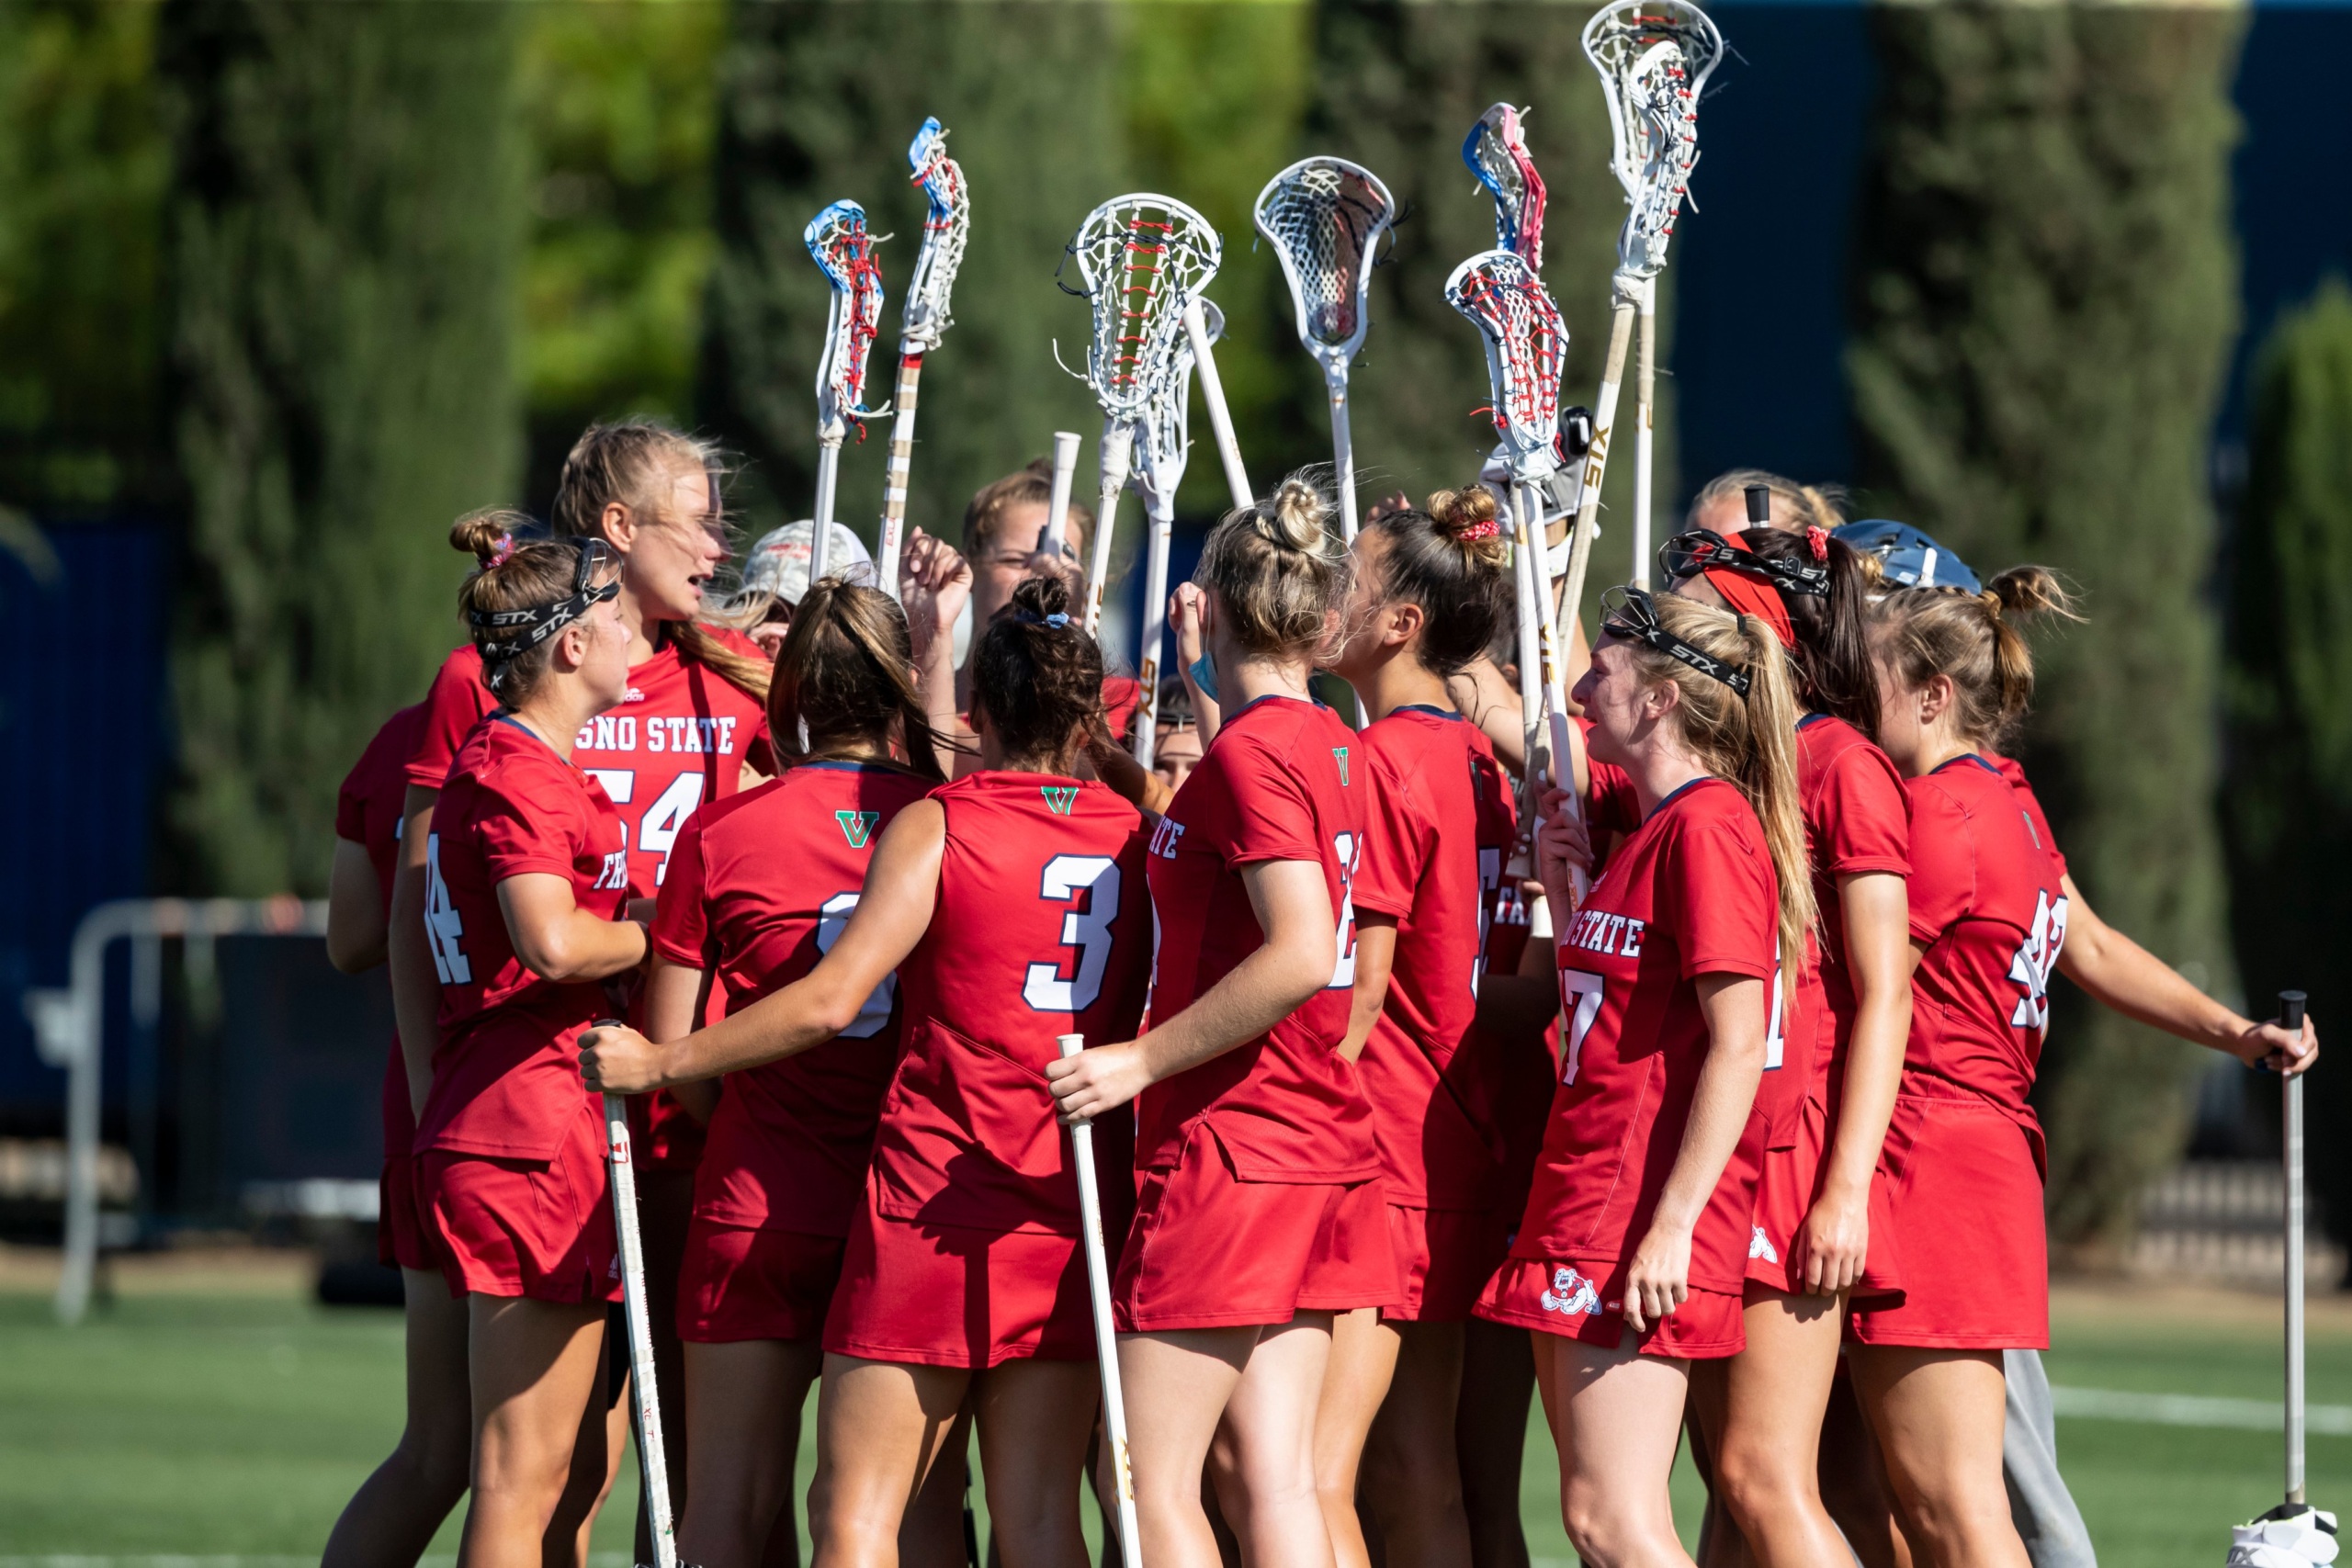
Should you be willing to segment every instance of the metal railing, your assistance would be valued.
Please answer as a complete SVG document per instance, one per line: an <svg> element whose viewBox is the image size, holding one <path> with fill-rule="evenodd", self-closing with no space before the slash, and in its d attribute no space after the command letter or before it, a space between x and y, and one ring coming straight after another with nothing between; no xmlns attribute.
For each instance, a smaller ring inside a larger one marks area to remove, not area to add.
<svg viewBox="0 0 2352 1568"><path fill-rule="evenodd" d="M216 939L240 935L324 936L328 906L286 895L257 900L135 899L107 902L92 908L77 926L71 949L70 983L66 988L28 988L23 1006L43 1061L67 1069L67 1165L62 1267L55 1298L56 1315L66 1325L80 1323L89 1305L99 1247L99 1160L106 952L118 940L132 943L130 1000L135 1027L152 1030L160 1017L162 998L162 942L171 938L183 940L189 969L210 973Z"/></svg>

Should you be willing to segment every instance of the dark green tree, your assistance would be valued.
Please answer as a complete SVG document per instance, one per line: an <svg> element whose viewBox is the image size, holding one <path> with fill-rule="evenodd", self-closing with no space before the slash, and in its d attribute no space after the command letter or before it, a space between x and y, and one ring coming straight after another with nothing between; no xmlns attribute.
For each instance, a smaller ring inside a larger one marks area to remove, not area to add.
<svg viewBox="0 0 2352 1568"><path fill-rule="evenodd" d="M1917 521L1986 572L2029 559L2061 568L2083 588L2091 625L2041 644L2041 698L2023 758L2059 831L2077 885L2105 919L2205 985L2224 980L2218 847L2212 818L2215 626L2204 595L2216 538L2203 459L2236 312L2225 171L2237 124L2227 99L2243 16L2218 9L1969 6L1880 8L1871 16L1880 66L1873 146L1863 179L1849 361L1861 479L1878 511ZM2184 1077L2201 1065L2195 1053L2061 989L2037 1098L2052 1136L2049 1206L2058 1240L2112 1248L2128 1235L2139 1190L2182 1146Z"/></svg>
<svg viewBox="0 0 2352 1568"><path fill-rule="evenodd" d="M909 524L954 536L973 490L1049 448L1054 429L1082 430L1091 437L1101 423L1086 389L1057 367L1053 354L1081 368L1089 328L1086 308L1054 287L1064 246L1090 208L1122 189L1123 143L1117 93L1121 10L1046 3L839 5L743 3L722 54L715 218L720 248L708 293L700 403L704 418L749 461L736 495L752 527L809 514L816 461L814 380L829 292L802 244L803 225L828 201L849 197L866 208L873 234L896 236L878 250L888 292L882 336L868 365L873 404L887 402L894 379L901 292L920 244L923 201L909 182L905 148L926 114L940 118L970 186L974 223L953 302L955 326L924 366ZM872 539L880 515L888 426L884 420L843 454L837 517Z"/></svg>
<svg viewBox="0 0 2352 1568"><path fill-rule="evenodd" d="M2257 1011L2281 988L2306 989L2321 1021L2345 1017L2343 937L2352 927L2352 291L2331 278L2308 305L2281 321L2257 363L2248 485L2232 542L2224 693L2229 742L2221 816L2230 863L2232 923L2239 968ZM2316 1135L2309 1145L2314 1178L2337 1235L2352 1235L2352 1149L2341 1136ZM2352 1114L2352 1081L2342 1072L2315 1071L2309 1080L2311 1125L2340 1128Z"/></svg>
<svg viewBox="0 0 2352 1568"><path fill-rule="evenodd" d="M163 13L158 50L175 174L168 217L174 433L187 497L172 657L180 772L168 813L179 886L232 894L322 886L336 781L388 712L419 696L435 664L458 637L451 595L463 570L444 535L456 514L514 498L520 476L521 413L514 373L515 298L525 211L514 97L517 12L506 6L318 6L283 0L175 0Z"/></svg>
<svg viewBox="0 0 2352 1568"><path fill-rule="evenodd" d="M1354 158L1380 175L1406 212L1391 262L1374 275L1372 328L1355 369L1355 441L1367 488L1405 490L1417 502L1430 490L1473 479L1495 435L1483 409L1491 400L1478 333L1443 299L1443 284L1460 260L1494 245L1493 203L1463 164L1458 149L1473 123L1495 101L1538 106L1524 122L1531 152L1548 186L1543 273L1572 334L1562 401L1588 405L1594 400L1609 336L1610 284L1625 204L1609 165L1611 137L1601 86L1580 49L1586 9L1519 4L1433 6L1397 0L1328 0L1317 7L1314 103L1304 149ZM1628 575L1633 479L1632 367L1629 359L1591 577L1595 591ZM1661 511L1675 494L1670 379L1660 375L1657 489ZM1661 301L1660 367L1670 344L1671 267ZM1307 397L1319 402L1320 381L1309 377Z"/></svg>

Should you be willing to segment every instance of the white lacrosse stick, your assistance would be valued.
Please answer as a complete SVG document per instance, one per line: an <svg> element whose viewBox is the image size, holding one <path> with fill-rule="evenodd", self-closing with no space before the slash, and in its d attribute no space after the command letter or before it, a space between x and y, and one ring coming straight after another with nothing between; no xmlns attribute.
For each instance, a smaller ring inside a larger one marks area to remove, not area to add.
<svg viewBox="0 0 2352 1568"><path fill-rule="evenodd" d="M1077 433L1057 431L1053 437L1054 445L1047 519L1041 532L1037 549L1058 558L1065 547L1067 520L1074 479L1076 463L1083 438Z"/></svg>
<svg viewBox="0 0 2352 1568"><path fill-rule="evenodd" d="M1133 1486L1121 1374L1113 1317L1107 1254L1102 1221L1099 1182L1094 1162L1091 1123L1081 1122L1069 1126L1073 1159L1079 1187L1081 1229L1102 1393L1104 1431L1112 1449L1117 1495L1117 1526L1124 1568L1141 1568L1138 1525ZM1066 1059L1081 1052L1085 1037L1072 1033L1057 1036L1058 1054Z"/></svg>
<svg viewBox="0 0 2352 1568"><path fill-rule="evenodd" d="M1522 112L1507 103L1491 106L1470 130L1462 147L1463 159L1494 200L1498 248L1516 253L1532 271L1542 267L1542 235L1547 189L1528 152L1521 122Z"/></svg>
<svg viewBox="0 0 2352 1568"><path fill-rule="evenodd" d="M1636 461L1631 581L1646 587L1649 573L1654 428L1656 283L1698 158L1696 110L1705 81L1723 53L1721 34L1703 11L1687 0L1614 0L1592 16L1583 32L1584 51L1601 78L1612 129L1612 166L1631 209L1619 238L1619 264L1612 279L1611 335L1595 413L1595 437L1589 454L1578 542L1596 519L1600 486L1629 336L1637 317L1640 327L1636 407ZM1572 551L1571 580L1582 589Z"/></svg>
<svg viewBox="0 0 2352 1568"><path fill-rule="evenodd" d="M678 1568L652 1341L648 1312L645 1269L640 1243L626 1098L608 1094L603 1096L611 1193L622 1273L633 1401L635 1404L643 1494L654 1560L650 1568Z"/></svg>
<svg viewBox="0 0 2352 1568"><path fill-rule="evenodd" d="M899 356L884 511L876 568L885 592L897 599L916 413L918 385L925 352L937 346L952 321L949 299L968 237L970 217L968 194L962 169L944 151L945 133L935 118L927 118L908 149L913 183L922 187L928 204L923 238L903 307Z"/></svg>
<svg viewBox="0 0 2352 1568"><path fill-rule="evenodd" d="M1091 547L1086 629L1091 636L1099 631L1119 493L1128 481L1134 437L1154 397L1176 381L1179 349L1185 340L1184 310L1216 274L1222 250L1217 233L1195 209L1164 196L1140 192L1114 198L1091 212L1066 250L1077 261L1083 289L1069 290L1090 299L1093 325L1085 377L1105 418L1100 446L1100 503Z"/></svg>
<svg viewBox="0 0 2352 1568"><path fill-rule="evenodd" d="M1520 629L1522 695L1527 738L1529 799L1532 804L1539 710L1530 666L1541 668L1541 709L1548 717L1551 763L1555 781L1567 790L1571 808L1582 821L1582 806L1574 787L1577 735L1567 718L1565 666L1548 601L1550 581L1540 524L1544 482L1558 464L1559 385L1569 337L1554 300L1528 264L1513 251L1497 248L1468 258L1448 277L1447 301L1480 329L1487 361L1494 423L1510 459L1510 513L1523 616ZM1575 891L1579 902L1589 889L1589 880L1578 873Z"/></svg>
<svg viewBox="0 0 2352 1568"><path fill-rule="evenodd" d="M1173 378L1169 385L1156 389L1137 431L1141 455L1133 481L1144 502L1149 525L1138 671L1141 685L1140 701L1132 722L1131 750L1139 765L1148 770L1154 760L1160 654L1167 629L1167 581L1177 493L1187 465L1189 447L1188 389L1195 361L1190 334L1179 345ZM1214 305L1194 301L1204 308L1204 327L1212 341L1222 334L1224 320Z"/></svg>
<svg viewBox="0 0 2352 1568"><path fill-rule="evenodd" d="M804 243L831 286L825 347L816 378L819 421L820 458L809 571L812 585L826 574L831 528L833 522L840 452L850 423L859 423L862 440L865 421L890 412L865 408L866 357L878 334L884 291L862 207L845 199L825 207L804 229Z"/></svg>
<svg viewBox="0 0 2352 1568"><path fill-rule="evenodd" d="M1254 209L1255 225L1272 245L1295 304L1297 335L1324 371L1332 421L1335 479L1344 539L1351 542L1359 529L1348 403L1349 367L1369 329L1368 290L1379 240L1395 221L1396 208L1385 184L1363 166L1336 157L1317 156L1295 164L1273 177L1260 193Z"/></svg>
<svg viewBox="0 0 2352 1568"><path fill-rule="evenodd" d="M1249 509L1254 502L1212 347L1225 329L1222 315L1213 304L1196 297L1188 302L1184 314L1184 326L1198 375L1203 400L1207 411L1234 509Z"/></svg>

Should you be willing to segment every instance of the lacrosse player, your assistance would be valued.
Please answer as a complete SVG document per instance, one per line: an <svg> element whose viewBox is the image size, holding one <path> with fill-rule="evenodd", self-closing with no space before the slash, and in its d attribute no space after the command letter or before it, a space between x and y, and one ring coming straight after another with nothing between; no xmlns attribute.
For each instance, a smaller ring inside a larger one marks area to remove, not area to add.
<svg viewBox="0 0 2352 1568"><path fill-rule="evenodd" d="M439 988L436 1032L401 1034L412 1066L428 1065L430 1087L418 1111L416 1194L449 1290L467 1295L472 1402L471 1499L461 1550L469 1562L536 1562L567 1487L576 1443L601 1438L605 1303L618 1292L615 1236L606 1191L602 1116L568 1070L577 1035L609 1006L599 981L637 968L647 952L644 924L620 918L629 894L624 821L602 787L575 760L577 733L627 699L630 628L617 612L618 561L601 539L515 542L502 516L476 514L457 525L451 539L481 562L460 593L486 682L502 705L461 746L422 838L427 892L423 926Z"/></svg>
<svg viewBox="0 0 2352 1568"><path fill-rule="evenodd" d="M1346 580L1328 529L1330 502L1295 477L1268 502L1230 515L1209 535L1194 580L1204 592L1205 694L1222 705L1223 728L1153 831L1149 868L1159 934L1150 1032L1046 1067L1065 1117L1091 1117L1138 1098L1138 1206L1114 1282L1144 1560L1169 1568L1211 1568L1218 1551L1202 1503L1202 1472L1221 1422L1219 1491L1250 1562L1328 1562L1329 1536L1315 1492L1310 1444L1335 1312L1399 1303L1370 1107L1355 1069L1337 1050L1348 1032L1355 947L1350 887L1364 837L1363 743L1308 688Z"/></svg>
<svg viewBox="0 0 2352 1568"><path fill-rule="evenodd" d="M1816 1021L1815 1040L1788 1039L1783 1073L1769 1075L1759 1106L1770 1125L1750 1242L1744 1315L1747 1347L1731 1360L1694 1370L1692 1402L1710 1461L1708 1481L1762 1564L1817 1564L1845 1550L1817 1490L1816 1448L1838 1359L1845 1301L1900 1288L1886 1218L1886 1181L1878 1161L1900 1071L1910 1013L1905 884L1908 869L1909 808L1900 775L1869 738L1880 707L1869 639L1868 570L1859 554L1815 525L1798 532L1762 526L1724 534L1695 527L1660 547L1660 572L1677 593L1764 619L1791 652L1802 710L1796 731L1799 790L1820 930L1816 962L1807 964L1800 1015Z"/></svg>
<svg viewBox="0 0 2352 1568"><path fill-rule="evenodd" d="M1645 810L1640 827L1613 851L1582 905L1571 903L1571 869L1593 861L1585 832L1560 790L1548 792L1537 860L1551 908L1575 910L1556 942L1562 1000L1568 1014L1561 1077L1532 1190L1510 1255L1476 1307L1481 1317L1532 1329L1537 1381L1559 1450L1564 1523L1581 1555L1600 1561L1689 1562L1675 1535L1667 1483L1679 1441L1690 1360L1733 1356L1744 1344L1740 1305L1764 1128L1752 1113L1761 1076L1777 1061L1799 976L1813 912L1796 788L1793 695L1777 638L1762 620L1624 589L1610 595L1591 665L1576 688L1596 760L1623 767Z"/></svg>
<svg viewBox="0 0 2352 1568"><path fill-rule="evenodd" d="M903 992L905 1045L884 1099L870 1166L822 1332L825 1381L811 1522L820 1557L840 1562L893 1561L907 1501L944 1456L944 1439L967 1396L973 1398L997 1542L1012 1568L1078 1568L1085 1562L1077 1496L1097 1412L1092 1319L1080 1248L1077 1181L1039 1077L1058 1033L1120 1039L1140 1017L1151 951L1142 817L1104 786L1072 777L1071 767L1100 716L1100 652L1073 618L1063 582L1044 577L1023 582L975 650L975 713L986 766L901 810L877 842L860 898L826 957L803 977L713 1026L662 1046L626 1028L594 1030L582 1042L581 1065L592 1087L628 1093L795 1058L886 1010L892 977ZM1126 1139L1113 1137L1107 1190L1126 1191Z"/></svg>
<svg viewBox="0 0 2352 1568"><path fill-rule="evenodd" d="M1363 1568L1369 1560L1357 1517L1358 1454L1368 1475L1363 1495L1391 1568L1468 1562L1469 1540L1453 1445L1465 1320L1505 1249L1508 1220L1494 1211L1501 1139L1492 1063L1472 1033L1487 941L1517 826L1510 784L1485 737L1454 706L1446 682L1483 652L1512 592L1495 496L1477 487L1431 496L1428 511L1385 509L1353 543L1345 638L1332 667L1354 687L1368 725L1358 733L1367 798L1366 835L1352 889L1358 927L1352 1019L1340 1052L1356 1060L1374 1116L1402 1300L1396 1307L1351 1311L1337 1316L1317 1429L1317 1476L1340 1568Z"/></svg>

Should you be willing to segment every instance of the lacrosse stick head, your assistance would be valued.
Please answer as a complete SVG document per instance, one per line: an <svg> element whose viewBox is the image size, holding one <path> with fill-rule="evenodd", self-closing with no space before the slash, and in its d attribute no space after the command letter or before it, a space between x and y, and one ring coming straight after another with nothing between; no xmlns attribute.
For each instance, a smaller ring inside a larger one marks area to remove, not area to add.
<svg viewBox="0 0 2352 1568"><path fill-rule="evenodd" d="M1539 277L1519 254L1498 248L1466 258L1446 281L1447 301L1479 328L1487 353L1494 425L1511 456L1511 476L1520 483L1532 482L1558 467L1559 389L1568 335L1556 307Z"/></svg>
<svg viewBox="0 0 2352 1568"><path fill-rule="evenodd" d="M1273 247L1295 305L1297 335L1331 378L1343 375L1368 332L1368 290L1379 242L1396 220L1396 209L1386 186L1366 168L1340 158L1319 156L1299 161L1274 176L1259 194L1254 209L1255 226Z"/></svg>
<svg viewBox="0 0 2352 1568"><path fill-rule="evenodd" d="M1463 159L1494 200L1498 248L1515 252L1534 270L1542 266L1542 237L1546 189L1524 142L1521 111L1507 103L1496 103L1476 122L1462 146Z"/></svg>
<svg viewBox="0 0 2352 1568"><path fill-rule="evenodd" d="M1155 389L1136 430L1137 461L1133 482L1147 503L1172 504L1185 470L1189 453L1189 389L1196 357L1188 333L1180 335L1172 375L1165 387ZM1213 302L1202 300L1204 323L1210 343L1220 341L1226 325L1221 311Z"/></svg>
<svg viewBox="0 0 2352 1568"><path fill-rule="evenodd" d="M1585 52L1602 80L1612 129L1612 167L1632 209L1620 234L1620 270L1646 277L1663 268L1675 221L1687 198L1691 173L1697 161L1696 110L1705 81L1724 52L1720 32L1704 12L1686 0L1613 0L1592 16L1582 33Z"/></svg>
<svg viewBox="0 0 2352 1568"><path fill-rule="evenodd" d="M1140 192L1113 198L1091 212L1067 248L1067 259L1075 259L1083 288L1076 290L1091 303L1092 330L1086 378L1107 420L1141 420L1155 394L1178 378L1177 355L1186 336L1182 317L1187 301L1205 288L1220 264L1221 242L1214 228L1195 209L1164 196Z"/></svg>
<svg viewBox="0 0 2352 1568"><path fill-rule="evenodd" d="M821 428L838 432L843 422L859 423L884 412L865 407L866 358L878 333L884 290L862 206L845 199L827 206L804 229L804 243L831 288L825 349L819 367L816 386Z"/></svg>
<svg viewBox="0 0 2352 1568"><path fill-rule="evenodd" d="M912 183L922 188L927 203L923 237L902 310L902 345L926 349L935 346L952 322L950 298L968 238L970 217L968 192L961 166L945 152L945 131L934 117L924 121L907 152Z"/></svg>

